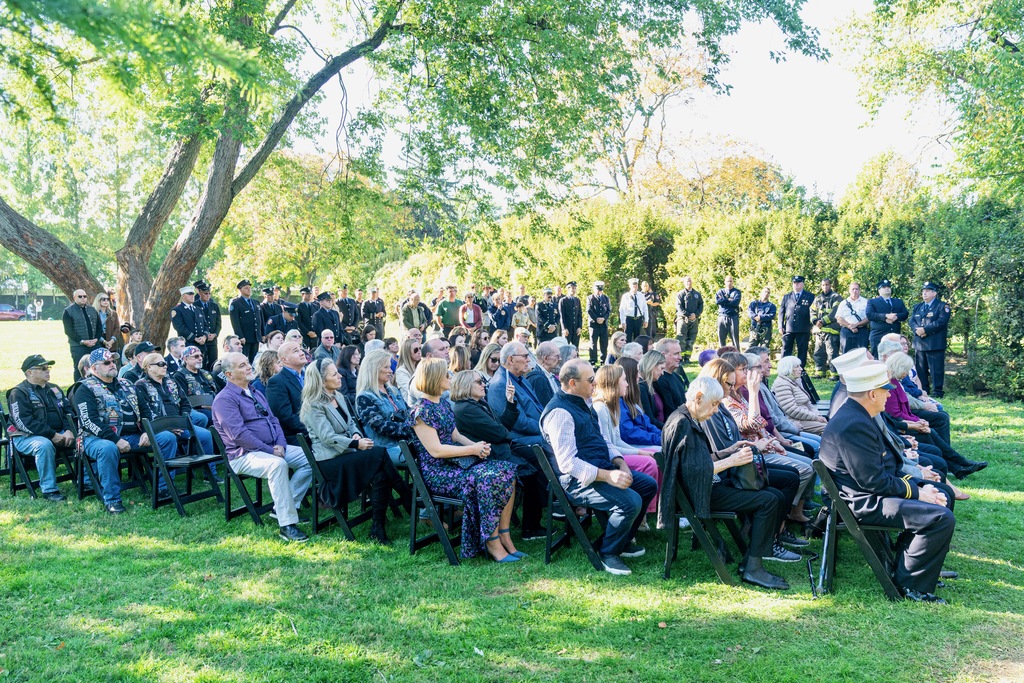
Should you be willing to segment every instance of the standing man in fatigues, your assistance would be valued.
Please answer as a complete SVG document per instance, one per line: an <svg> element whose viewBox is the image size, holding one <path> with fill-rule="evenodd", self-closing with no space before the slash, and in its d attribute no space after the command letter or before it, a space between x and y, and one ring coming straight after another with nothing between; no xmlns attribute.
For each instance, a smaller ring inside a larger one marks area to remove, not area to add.
<svg viewBox="0 0 1024 683"><path fill-rule="evenodd" d="M196 305L203 313L206 323L208 332L206 341L203 347L203 366L209 373L218 357L218 336L222 328L222 315L218 304L211 299L211 292L210 285L201 279L192 284L199 293L199 301Z"/></svg>
<svg viewBox="0 0 1024 683"><path fill-rule="evenodd" d="M88 304L88 296L85 290L80 289L73 291L73 302L63 311L62 318L64 331L69 343L74 370L74 382L83 379L78 369L79 360L96 348L103 335L103 329L97 310Z"/></svg>
<svg viewBox="0 0 1024 683"><path fill-rule="evenodd" d="M715 301L718 306L718 337L720 346L725 346L728 339L731 335L732 344L736 349L740 349L739 332L739 310L742 296L742 292L733 286L734 280L732 276L725 276L724 281L724 287L716 293Z"/></svg>
<svg viewBox="0 0 1024 683"><path fill-rule="evenodd" d="M558 316L557 305L553 299L551 287L545 287L543 291L543 300L537 303L536 308L538 321L537 326L537 338L540 343L551 340L558 335Z"/></svg>
<svg viewBox="0 0 1024 683"><path fill-rule="evenodd" d="M648 309L648 321L645 332L649 336L653 339L657 339L657 335L659 327L659 322L658 318L662 303L661 295L650 287L648 282L645 281L641 283L641 287Z"/></svg>
<svg viewBox="0 0 1024 683"><path fill-rule="evenodd" d="M869 362L842 374L849 398L829 421L822 436L820 460L829 469L843 499L859 522L870 525L892 526L903 530L898 538L893 580L907 598L916 601L945 603L934 594L955 527L952 503L942 492L928 482L901 473L903 444L887 439L883 430L873 419L883 412L889 393L893 388L884 363Z"/></svg>
<svg viewBox="0 0 1024 683"><path fill-rule="evenodd" d="M319 306L313 299L312 290L309 286L305 286L300 289L302 300L298 305L296 312L296 322L302 338L304 348L311 351L318 345L318 339L312 323L312 318Z"/></svg>
<svg viewBox="0 0 1024 683"><path fill-rule="evenodd" d="M836 319L837 309L843 298L839 293L832 289L832 284L830 278L826 278L821 281L821 293L816 296L812 310L812 322L814 326L815 338L815 348L813 356L819 376L824 377L829 376L832 359L840 355L840 326Z"/></svg>
<svg viewBox="0 0 1024 683"><path fill-rule="evenodd" d="M694 343L696 339L700 320L704 307L702 295L692 288L692 277L688 275L683 278L684 289L676 294L676 337L680 344L683 363L689 363Z"/></svg>
<svg viewBox="0 0 1024 683"><path fill-rule="evenodd" d="M876 357L878 343L884 335L891 333L901 334L902 322L909 318L909 313L902 299L892 297L892 283L886 278L877 283L878 296L869 300L866 307L866 315L870 322L869 343L869 349L872 356Z"/></svg>
<svg viewBox="0 0 1024 683"><path fill-rule="evenodd" d="M748 315L751 325L751 330L748 342L750 346L760 346L769 348L777 312L777 306L770 301L771 289L766 286L762 290L760 299L750 303L748 307Z"/></svg>
<svg viewBox="0 0 1024 683"><path fill-rule="evenodd" d="M195 289L192 285L180 288L181 301L171 310L171 321L175 331L180 337L184 338L186 346L194 346L204 351L207 338L207 322L204 313L195 306Z"/></svg>
<svg viewBox="0 0 1024 683"><path fill-rule="evenodd" d="M242 347L242 352L251 363L259 349L264 323L259 305L251 299L252 287L250 280L243 279L236 285L240 295L232 300L229 305L229 314L234 334L238 337Z"/></svg>
<svg viewBox="0 0 1024 683"><path fill-rule="evenodd" d="M922 290L923 302L916 305L910 318L910 326L913 333L913 346L915 350L915 365L923 390L933 397L940 398L944 396L944 370L948 328L951 312L949 305L939 300L937 296L939 285L930 281L924 283Z"/></svg>
<svg viewBox="0 0 1024 683"><path fill-rule="evenodd" d="M603 281L597 280L593 286L593 294L589 295L587 301L587 314L589 319L590 337L590 350L589 355L591 364L596 367L599 362L603 363L608 353L608 321L611 311L610 300L603 290L605 285Z"/></svg>
<svg viewBox="0 0 1024 683"><path fill-rule="evenodd" d="M797 275L792 278L792 291L784 296L779 307L779 329L782 336L783 346L782 357L793 355L794 345L796 349L796 355L806 369L807 363L807 355L811 329L811 307L814 301L814 295L804 290L804 277Z"/></svg>
<svg viewBox="0 0 1024 683"><path fill-rule="evenodd" d="M619 312L620 326L626 333L627 343L631 342L643 333L649 318L649 314L644 296L638 289L639 282L637 278L628 279L629 291L623 294L620 300Z"/></svg>
<svg viewBox="0 0 1024 683"><path fill-rule="evenodd" d="M559 303L559 313L566 338L568 342L579 350L580 338L582 330L582 308L580 300L576 295L577 284L574 280L565 284L568 292Z"/></svg>

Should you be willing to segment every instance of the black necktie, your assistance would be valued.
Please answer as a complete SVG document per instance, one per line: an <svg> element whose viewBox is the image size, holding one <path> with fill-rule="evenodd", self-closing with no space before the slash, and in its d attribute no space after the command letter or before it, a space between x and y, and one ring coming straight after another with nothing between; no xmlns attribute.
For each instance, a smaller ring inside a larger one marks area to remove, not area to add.
<svg viewBox="0 0 1024 683"><path fill-rule="evenodd" d="M638 305L637 294L634 293L632 299L633 297L634 309L634 317L640 317L640 314Z"/></svg>

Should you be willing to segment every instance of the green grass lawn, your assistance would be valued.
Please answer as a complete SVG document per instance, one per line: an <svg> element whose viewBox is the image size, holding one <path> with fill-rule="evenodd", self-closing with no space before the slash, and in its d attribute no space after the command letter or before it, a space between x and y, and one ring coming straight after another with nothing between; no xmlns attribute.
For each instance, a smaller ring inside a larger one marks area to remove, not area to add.
<svg viewBox="0 0 1024 683"><path fill-rule="evenodd" d="M703 553L691 553L686 535L670 582L660 578L665 536L656 531L639 535L649 554L631 562L633 576L622 578L596 573L576 547L558 554L553 565L543 565L543 542L520 544L532 557L509 567L477 559L450 568L436 545L410 557L402 543L408 532L408 519L392 521L389 530L397 545L387 549L365 541L366 527L351 544L333 530L302 545L283 545L272 524L257 529L246 517L225 524L221 507L212 500L193 505L190 518L180 519L170 506L153 513L138 490L125 493L128 514L109 518L94 498L55 505L8 494L0 491L0 681L494 681L517 680L614 681L1024 681L1024 470L1021 466L1024 408L987 399L953 397L944 401L954 418L954 440L967 457L991 461L989 468L964 482L973 499L957 505L958 528L947 565L962 575L941 592L950 606L887 602L848 536L841 542L836 594L813 600L803 564L773 565L794 587L785 593L721 586ZM54 378L69 383L67 348L57 323L0 323L0 389L14 385L23 356L36 351L59 361Z"/></svg>

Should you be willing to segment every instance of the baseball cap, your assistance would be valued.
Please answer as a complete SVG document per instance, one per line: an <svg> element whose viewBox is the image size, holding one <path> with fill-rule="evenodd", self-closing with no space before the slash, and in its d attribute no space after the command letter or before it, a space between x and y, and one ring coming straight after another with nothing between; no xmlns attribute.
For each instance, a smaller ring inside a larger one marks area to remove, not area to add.
<svg viewBox="0 0 1024 683"><path fill-rule="evenodd" d="M107 362L116 359L116 356L107 349L94 349L89 355L89 364L92 366L103 362Z"/></svg>
<svg viewBox="0 0 1024 683"><path fill-rule="evenodd" d="M49 361L38 354L34 354L25 359L21 367L22 371L26 371L31 368L42 366L51 366L55 364L55 361Z"/></svg>

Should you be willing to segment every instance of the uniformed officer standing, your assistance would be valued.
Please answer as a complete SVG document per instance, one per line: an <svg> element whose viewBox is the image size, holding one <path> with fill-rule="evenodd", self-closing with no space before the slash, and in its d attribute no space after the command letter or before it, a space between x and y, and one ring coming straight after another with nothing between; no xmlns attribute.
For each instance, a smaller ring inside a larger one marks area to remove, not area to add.
<svg viewBox="0 0 1024 683"><path fill-rule="evenodd" d="M896 545L900 550L895 563L894 581L909 600L944 603L934 593L955 527L955 518L949 507L953 502L932 485L909 475L901 475L902 455L883 434L882 430L873 418L883 411L891 388L886 367L883 363L869 362L842 374L849 397L825 427L820 450L820 459L830 471L844 500L860 523L905 529Z"/></svg>
<svg viewBox="0 0 1024 683"><path fill-rule="evenodd" d="M296 317L296 305L286 301L280 304L282 311L281 313L272 317L266 325L267 335L274 331L280 331L286 335L291 330L299 330L298 323Z"/></svg>
<svg viewBox="0 0 1024 683"><path fill-rule="evenodd" d="M378 289L376 286L371 286L369 291L370 293L370 299L365 300L362 305L362 317L366 323L375 327L377 339L384 339L384 333L386 314L386 309L384 301L379 298Z"/></svg>
<svg viewBox="0 0 1024 683"><path fill-rule="evenodd" d="M620 327L626 334L627 344L643 333L648 323L649 315L645 298L639 291L639 281L636 277L628 280L629 290L620 298L619 313Z"/></svg>
<svg viewBox="0 0 1024 683"><path fill-rule="evenodd" d="M937 399L944 396L944 373L948 328L951 312L949 305L939 300L937 296L939 285L930 281L924 283L922 290L923 302L916 305L910 318L910 326L913 333L913 346L915 350L915 365L923 390Z"/></svg>
<svg viewBox="0 0 1024 683"><path fill-rule="evenodd" d="M260 305L260 309L262 314L263 324L262 335L264 336L270 331L267 327L271 318L280 314L282 309L280 304L276 302L274 286L270 286L263 288L264 300Z"/></svg>
<svg viewBox="0 0 1024 683"><path fill-rule="evenodd" d="M194 305L196 290L192 285L180 288L181 301L171 310L171 321L176 333L185 340L185 346L195 346L201 350L205 349L208 333L206 315Z"/></svg>
<svg viewBox="0 0 1024 683"><path fill-rule="evenodd" d="M814 295L804 290L804 277L797 275L792 278L792 291L784 296L779 307L778 318L783 345L783 357L793 355L795 345L797 356L806 369L807 363L807 355L811 329L811 307L814 301Z"/></svg>
<svg viewBox="0 0 1024 683"><path fill-rule="evenodd" d="M645 333L653 339L657 339L657 335L659 327L659 315L662 304L661 296L656 291L652 289L648 282L641 282L641 291L643 292L648 309L648 321Z"/></svg>
<svg viewBox="0 0 1024 683"><path fill-rule="evenodd" d="M341 320L338 312L333 309L333 297L329 291L324 291L319 294L317 298L320 308L314 314L312 320L312 324L318 340L324 329L330 329L334 334L335 340L348 340L348 336L343 334ZM342 343L351 343L349 340Z"/></svg>
<svg viewBox="0 0 1024 683"><path fill-rule="evenodd" d="M883 336L890 333L900 334L902 322L908 319L909 313L902 299L892 297L892 283L886 278L877 283L878 296L869 300L866 307L866 315L870 322L869 347L872 356L877 356L877 346Z"/></svg>
<svg viewBox="0 0 1024 683"><path fill-rule="evenodd" d="M761 346L769 348L777 312L777 306L770 301L771 289L766 286L762 290L760 299L750 303L748 307L748 316L751 322L751 330L749 340L750 346Z"/></svg>
<svg viewBox="0 0 1024 683"><path fill-rule="evenodd" d="M732 276L725 276L724 281L724 287L717 292L715 298L719 313L718 320L718 337L720 346L725 346L728 338L731 336L734 348L740 349L739 330L739 314L742 292L733 286L734 280Z"/></svg>
<svg viewBox="0 0 1024 683"><path fill-rule="evenodd" d="M704 307L702 295L692 287L692 277L686 275L683 279L684 289L677 293L675 298L676 304L676 337L680 344L682 363L689 363L694 343L696 339L700 320Z"/></svg>
<svg viewBox="0 0 1024 683"><path fill-rule="evenodd" d="M577 284L574 280L566 284L567 293L559 303L559 313L566 338L569 344L579 349L580 337L582 330L582 308L580 300L576 295Z"/></svg>
<svg viewBox="0 0 1024 683"><path fill-rule="evenodd" d="M208 371L212 371L212 368L218 357L218 337L222 327L222 316L220 307L211 297L211 289L209 284L202 280L198 280L193 285L199 293L199 300L195 305L203 312L207 326L207 339L203 349L204 368Z"/></svg>
<svg viewBox="0 0 1024 683"><path fill-rule="evenodd" d="M611 311L610 299L604 292L605 282L598 280L593 284L593 293L587 298L587 314L589 319L590 341L590 363L595 366L607 358L609 333L608 328L608 321Z"/></svg>
<svg viewBox="0 0 1024 683"><path fill-rule="evenodd" d="M336 335L336 343L346 345L357 342L359 336L358 329L361 317L361 307L356 301L348 296L348 284L343 284L336 303L342 327L342 335ZM314 292L315 297L319 297L318 293Z"/></svg>
<svg viewBox="0 0 1024 683"><path fill-rule="evenodd" d="M300 289L302 300L297 306L295 317L298 328L302 337L304 347L308 349L315 349L318 344L317 336L312 324L312 317L319 308L319 304L314 301L311 288L309 286L305 286Z"/></svg>
<svg viewBox="0 0 1024 683"><path fill-rule="evenodd" d="M840 355L840 326L836 319L836 309L843 300L842 296L832 288L832 282L828 277L821 281L821 293L816 296L811 312L815 335L815 348L813 356L819 376L825 377L829 375L832 360Z"/></svg>
<svg viewBox="0 0 1024 683"><path fill-rule="evenodd" d="M251 299L252 287L250 280L243 279L237 285L240 295L232 300L229 304L229 314L234 334L238 337L242 347L242 351L251 363L259 349L264 323L259 305Z"/></svg>
<svg viewBox="0 0 1024 683"><path fill-rule="evenodd" d="M551 287L545 287L543 291L543 300L536 304L537 322L537 338L539 342L549 341L558 335L558 315L557 306L553 299L553 293Z"/></svg>

